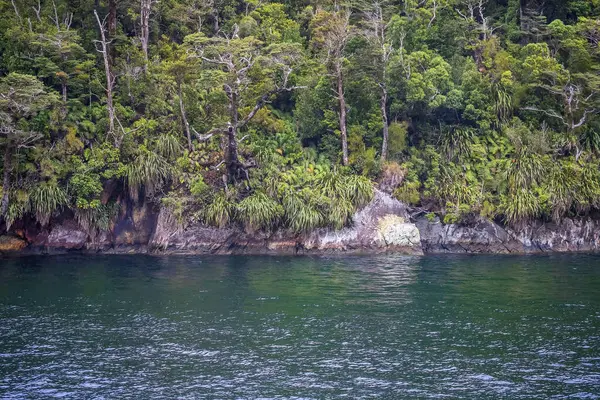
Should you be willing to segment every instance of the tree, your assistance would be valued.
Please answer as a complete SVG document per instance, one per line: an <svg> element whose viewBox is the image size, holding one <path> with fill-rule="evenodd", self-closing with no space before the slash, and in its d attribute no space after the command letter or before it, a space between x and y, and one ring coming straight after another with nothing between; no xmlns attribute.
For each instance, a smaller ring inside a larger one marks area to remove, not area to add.
<svg viewBox="0 0 600 400"><path fill-rule="evenodd" d="M72 28L73 16L73 12L67 12L60 19L56 5L53 1L53 14L49 19L54 23L44 29L43 17L40 4L40 8L34 9L37 21L42 28L42 32L37 35L37 39L32 44L39 46L43 52L48 55L48 64L45 69L52 71L60 83L63 104L62 109L63 115L66 115L66 105L68 97L68 89L69 81L76 72L80 63L86 55L86 51L81 45L81 39L77 31Z"/></svg>
<svg viewBox="0 0 600 400"><path fill-rule="evenodd" d="M3 191L0 211L2 216L6 217L9 204L9 195L11 187L11 174L13 170L13 155L16 150L31 147L42 137L41 133L36 131L31 122L31 118L52 105L57 99L55 94L47 91L43 84L33 76L15 73L11 73L7 76L0 79L0 131L4 148L3 175Z"/></svg>
<svg viewBox="0 0 600 400"><path fill-rule="evenodd" d="M226 125L212 128L204 135L196 134L198 140L204 141L216 134L222 134L226 136L225 161L229 183L249 178L247 171L251 164L240 161L238 146L238 133L272 98L281 93L293 91L298 88L291 83L292 74L301 57L301 48L295 43L284 43L267 46L253 37L239 38L237 24L231 34L210 38L200 33L185 37L190 50L212 71L218 72L213 77L215 84L220 84L227 99L229 116Z"/></svg>
<svg viewBox="0 0 600 400"><path fill-rule="evenodd" d="M107 40L106 33L106 19L101 21L95 9L94 13L100 32L101 40L96 40L96 50L102 55L104 66L106 87L105 85L107 109L109 122L108 129L108 133L114 137L114 143L115 147L119 147L122 139L115 131L115 123L116 117L113 99L113 93L116 77L112 71L110 52L109 46L111 42Z"/></svg>
<svg viewBox="0 0 600 400"><path fill-rule="evenodd" d="M190 58L179 46L175 46L169 51L170 55L170 59L165 60L162 65L163 70L169 79L173 80L177 96L182 124L186 137L189 152L193 150L192 141L192 133L186 110L184 98L184 87L191 79L196 77L198 66L195 58Z"/></svg>
<svg viewBox="0 0 600 400"><path fill-rule="evenodd" d="M344 76L345 50L349 40L353 33L352 27L350 23L351 12L345 8L340 10L332 12L322 11L318 12L311 23L312 29L312 38L314 46L323 52L328 67L335 80L335 87L334 92L338 101L339 109L339 125L342 149L342 161L343 165L348 165L347 110L346 100L344 90L345 86L344 81Z"/></svg>
<svg viewBox="0 0 600 400"><path fill-rule="evenodd" d="M144 71L148 71L148 49L150 37L150 29L149 25L150 21L150 17L152 12L152 7L158 0L140 0L140 39L142 50L144 57Z"/></svg>
<svg viewBox="0 0 600 400"><path fill-rule="evenodd" d="M385 161L388 153L389 131L389 122L387 109L388 105L388 83L387 70L393 48L388 35L389 20L384 13L384 7L382 3L375 1L367 6L367 9L364 14L365 35L377 50L378 57L376 63L376 67L378 75L376 79L380 89L380 107L383 126L383 139L381 151L381 160Z"/></svg>

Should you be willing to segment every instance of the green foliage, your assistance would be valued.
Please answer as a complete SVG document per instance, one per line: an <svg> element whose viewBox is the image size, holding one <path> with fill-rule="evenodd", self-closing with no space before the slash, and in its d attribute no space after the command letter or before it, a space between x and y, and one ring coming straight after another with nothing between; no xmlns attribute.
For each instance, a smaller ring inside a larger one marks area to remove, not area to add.
<svg viewBox="0 0 600 400"><path fill-rule="evenodd" d="M93 238L99 233L108 231L110 227L111 223L118 214L120 209L119 204L115 203L99 204L101 203L95 203L86 208L74 208L76 219L80 226Z"/></svg>
<svg viewBox="0 0 600 400"><path fill-rule="evenodd" d="M540 198L533 192L527 189L518 189L509 195L503 196L501 206L504 215L508 223L519 226L518 225L541 215L542 209L540 202Z"/></svg>
<svg viewBox="0 0 600 400"><path fill-rule="evenodd" d="M277 226L283 214L283 208L279 203L268 196L265 193L257 192L242 200L236 207L236 217L246 228L250 233L258 230L269 230Z"/></svg>
<svg viewBox="0 0 600 400"><path fill-rule="evenodd" d="M116 32L108 32L115 132L108 132L108 90L104 60L96 48L99 35L91 3L57 0L36 5L18 0L0 3L0 153L3 158L2 217L9 228L19 219L34 218L44 226L63 208L70 208L91 232L109 228L115 215L110 205L117 198L150 201L168 208L180 223L198 218L211 225L243 224L249 231L287 228L298 233L321 227L341 228L349 224L354 213L373 198L373 181L408 204L423 207L447 222L461 222L477 214L517 226L537 217L545 220L596 214L600 206L600 38L598 2L581 0L534 2L488 0L482 9L473 1L432 0L360 4L228 1L213 4L175 0L152 2L147 50L142 48L139 2L122 2L116 9ZM397 163L393 171L382 160L384 123L388 123L387 159ZM341 166L342 128L346 127L349 165ZM228 160L229 126L237 143L237 161ZM223 174L238 169L236 179L223 179ZM344 121L340 107L342 94L346 113ZM96 7L102 19L108 10Z"/></svg>
<svg viewBox="0 0 600 400"><path fill-rule="evenodd" d="M160 156L166 160L171 161L175 160L181 155L182 151L182 147L178 139L174 135L170 134L166 134L159 137L156 143L156 151Z"/></svg>
<svg viewBox="0 0 600 400"><path fill-rule="evenodd" d="M56 182L44 182L34 187L29 196L31 204L31 209L39 223L43 226L47 225L53 213L60 208L67 204L67 198L62 188L59 187Z"/></svg>
<svg viewBox="0 0 600 400"><path fill-rule="evenodd" d="M141 154L137 157L133 163L128 166L127 175L127 182L132 198L137 199L139 195L139 190L143 187L147 197L151 197L157 193L173 176L173 171L172 167L165 158L151 151L142 148Z"/></svg>
<svg viewBox="0 0 600 400"><path fill-rule="evenodd" d="M283 195L282 202L286 224L291 230L297 233L307 232L315 229L321 226L325 219L322 210L322 199L314 195L309 189L305 189L300 192L288 191Z"/></svg>
<svg viewBox="0 0 600 400"><path fill-rule="evenodd" d="M214 197L211 203L208 204L201 212L202 220L207 224L221 228L225 227L233 221L235 217L236 206L227 196L226 192L218 192Z"/></svg>

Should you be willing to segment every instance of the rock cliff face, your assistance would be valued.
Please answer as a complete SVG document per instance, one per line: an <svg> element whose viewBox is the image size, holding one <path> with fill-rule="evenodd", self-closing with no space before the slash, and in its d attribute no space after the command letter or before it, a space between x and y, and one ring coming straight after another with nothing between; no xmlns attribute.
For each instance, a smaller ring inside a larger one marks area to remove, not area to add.
<svg viewBox="0 0 600 400"><path fill-rule="evenodd" d="M178 229L166 211L161 209L156 230L150 242L150 247L155 250L178 253L191 253L228 254L236 253L249 254L295 254L341 252L350 252L354 253L394 251L410 254L422 254L419 232L416 226L410 222L406 208L403 204L381 192L377 191L372 202L355 214L352 226L336 231L328 229L320 229L310 233L297 235L286 231L279 231L272 233L248 233L237 227L218 229L195 223L183 229Z"/></svg>
<svg viewBox="0 0 600 400"><path fill-rule="evenodd" d="M538 221L527 226L518 232L501 226L491 221L482 218L469 225L450 224L444 225L437 219L430 221L423 217L417 219L416 224L421 234L421 242L425 253L530 253L553 252L591 252L600 250L600 221L588 218L579 220L564 219L560 224L552 223L545 223Z"/></svg>
<svg viewBox="0 0 600 400"><path fill-rule="evenodd" d="M274 232L245 232L241 227L216 228L198 224L190 224L184 228L178 226L166 209L156 210L148 205L126 207L110 231L91 236L79 226L72 215L64 215L44 228L32 223L21 223L8 234L0 237L0 253L17 252L62 252L66 251L139 252L194 254L305 254L393 252L407 254L440 253L511 253L600 251L600 219L566 219L559 224L538 222L532 223L517 232L481 217L467 224L443 224L438 218L430 219L423 217L412 219L405 205L382 192L376 191L373 201L354 215L352 225L340 230L320 229L304 234L296 234L282 230Z"/></svg>

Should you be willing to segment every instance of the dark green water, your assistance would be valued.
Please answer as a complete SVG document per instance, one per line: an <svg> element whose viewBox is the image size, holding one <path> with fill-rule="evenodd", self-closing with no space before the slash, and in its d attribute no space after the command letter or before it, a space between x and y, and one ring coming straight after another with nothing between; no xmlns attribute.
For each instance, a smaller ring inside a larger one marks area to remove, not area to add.
<svg viewBox="0 0 600 400"><path fill-rule="evenodd" d="M382 399L443 398L497 399L600 398L600 256L577 255L516 257L484 256L312 258L95 256L32 257L0 259L0 399L63 398L124 399L128 398L277 399L375 398Z"/></svg>

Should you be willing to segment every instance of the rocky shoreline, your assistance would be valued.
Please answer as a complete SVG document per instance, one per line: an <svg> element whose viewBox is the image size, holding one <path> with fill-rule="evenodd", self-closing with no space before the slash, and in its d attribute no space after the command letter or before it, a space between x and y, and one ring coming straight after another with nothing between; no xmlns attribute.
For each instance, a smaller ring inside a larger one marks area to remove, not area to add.
<svg viewBox="0 0 600 400"><path fill-rule="evenodd" d="M270 232L247 232L238 227L216 228L198 224L180 227L173 223L166 210L154 210L150 205L128 206L109 232L91 235L81 228L72 216L63 215L46 228L23 221L12 229L10 233L0 237L0 253L59 253L73 251L95 253L219 254L334 254L339 253L362 254L386 252L411 255L451 253L523 254L553 252L594 252L600 250L600 220L591 218L581 219L565 219L559 224L538 221L525 226L518 232L480 217L463 224L444 224L437 218L428 218L422 214L412 218L409 208L381 191L376 191L373 201L353 216L353 225L340 230L322 229L299 235L284 231Z"/></svg>

